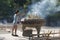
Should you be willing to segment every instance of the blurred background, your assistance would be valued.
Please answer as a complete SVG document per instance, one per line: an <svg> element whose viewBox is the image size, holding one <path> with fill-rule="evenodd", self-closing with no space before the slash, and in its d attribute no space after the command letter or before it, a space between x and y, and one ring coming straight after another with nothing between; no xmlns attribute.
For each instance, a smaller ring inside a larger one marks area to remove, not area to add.
<svg viewBox="0 0 60 40"><path fill-rule="evenodd" d="M30 15L35 16L40 18L44 18L46 21L46 26L51 26L55 27L56 26L60 26L60 0L0 0L0 23L12 23L13 20L13 16L16 9L20 10L20 16L19 14L20 20L22 18Z"/></svg>

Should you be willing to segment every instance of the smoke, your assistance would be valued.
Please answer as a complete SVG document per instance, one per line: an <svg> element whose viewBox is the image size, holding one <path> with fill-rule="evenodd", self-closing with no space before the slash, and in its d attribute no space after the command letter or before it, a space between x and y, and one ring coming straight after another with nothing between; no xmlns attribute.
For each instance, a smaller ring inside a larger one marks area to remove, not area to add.
<svg viewBox="0 0 60 40"><path fill-rule="evenodd" d="M44 18L48 15L53 13L57 11L60 11L60 6L56 7L57 3L57 0L42 0L40 3L40 1L35 3L30 6L30 9L28 13L26 14L28 15L32 14L33 15L39 16L40 18Z"/></svg>

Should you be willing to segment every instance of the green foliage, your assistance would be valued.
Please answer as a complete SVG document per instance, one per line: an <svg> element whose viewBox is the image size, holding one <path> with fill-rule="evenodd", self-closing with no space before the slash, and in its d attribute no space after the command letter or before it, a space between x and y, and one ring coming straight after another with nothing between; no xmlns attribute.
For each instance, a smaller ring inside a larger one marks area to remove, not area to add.
<svg viewBox="0 0 60 40"><path fill-rule="evenodd" d="M60 12L57 12L54 14L49 15L49 17L53 20L60 20Z"/></svg>
<svg viewBox="0 0 60 40"><path fill-rule="evenodd" d="M21 5L19 6L24 6L24 4L30 4L31 0L14 0L15 3Z"/></svg>
<svg viewBox="0 0 60 40"><path fill-rule="evenodd" d="M10 11L14 10L13 9L13 1L11 0L0 0L0 18L5 18L3 17L8 18L10 15Z"/></svg>
<svg viewBox="0 0 60 40"><path fill-rule="evenodd" d="M55 6L60 6L60 0L57 0L57 5Z"/></svg>
<svg viewBox="0 0 60 40"><path fill-rule="evenodd" d="M31 2L31 0L0 0L0 19L5 18L8 20L11 19L14 13L13 13L15 9L16 11L17 7L19 10L20 6L24 7L25 10L27 7ZM23 11L24 11L24 10L23 9Z"/></svg>

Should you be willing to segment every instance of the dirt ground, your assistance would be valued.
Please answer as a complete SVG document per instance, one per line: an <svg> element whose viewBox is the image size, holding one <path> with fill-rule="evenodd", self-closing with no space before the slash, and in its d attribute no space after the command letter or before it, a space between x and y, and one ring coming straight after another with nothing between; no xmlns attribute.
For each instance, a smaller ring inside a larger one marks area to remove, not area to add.
<svg viewBox="0 0 60 40"><path fill-rule="evenodd" d="M22 30L22 25L20 25L22 24L18 25L18 29L17 33L19 36L20 37L15 37L11 35L11 33L12 25L11 27L7 27L6 30L1 30L0 28L0 40L29 40L29 37L26 37L22 36L23 31ZM59 32L60 30L60 28L55 28L42 26L41 28L41 32L39 33L45 33L50 31L55 32ZM53 36L51 37L56 36L56 38L55 37L51 39L54 40L52 39L56 40L60 40L59 36L58 38L57 37L58 36L60 35L59 33L59 35L50 35ZM36 34L37 33L35 28L26 28L29 29L33 29L33 34ZM34 39L37 40L39 38ZM44 38L43 40L45 40ZM9 31L10 31L10 32L9 33Z"/></svg>

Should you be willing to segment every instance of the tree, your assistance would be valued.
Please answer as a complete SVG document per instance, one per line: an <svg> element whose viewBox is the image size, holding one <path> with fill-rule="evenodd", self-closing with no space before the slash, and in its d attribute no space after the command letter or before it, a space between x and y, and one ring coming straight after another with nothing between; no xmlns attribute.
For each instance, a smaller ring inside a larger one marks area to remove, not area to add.
<svg viewBox="0 0 60 40"><path fill-rule="evenodd" d="M60 0L57 0L57 5L55 6L60 6Z"/></svg>
<svg viewBox="0 0 60 40"><path fill-rule="evenodd" d="M26 9L30 1L31 0L0 0L0 19L7 19L8 20L13 16L14 12L13 14L14 10L21 8L20 7L20 6L24 8L25 9Z"/></svg>
<svg viewBox="0 0 60 40"><path fill-rule="evenodd" d="M9 19L11 15L13 15L12 11L14 7L13 4L13 0L0 0L0 19L7 19L8 20Z"/></svg>

